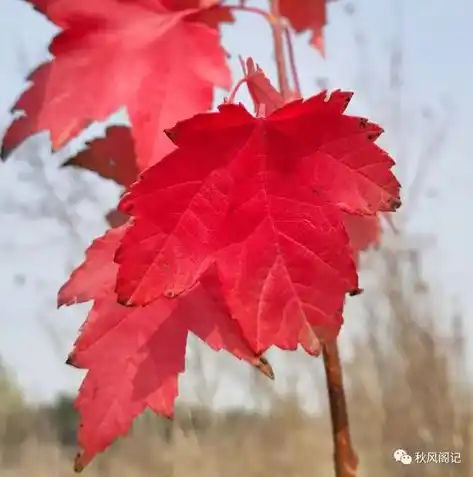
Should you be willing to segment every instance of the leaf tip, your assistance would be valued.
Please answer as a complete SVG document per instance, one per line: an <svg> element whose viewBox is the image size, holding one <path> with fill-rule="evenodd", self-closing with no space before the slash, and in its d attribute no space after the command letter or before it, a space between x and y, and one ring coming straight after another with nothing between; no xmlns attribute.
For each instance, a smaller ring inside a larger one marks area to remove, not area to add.
<svg viewBox="0 0 473 477"><path fill-rule="evenodd" d="M164 129L164 132L169 139L174 143L175 143L176 136L175 132L173 128L169 128L171 129Z"/></svg>
<svg viewBox="0 0 473 477"><path fill-rule="evenodd" d="M402 201L398 198L392 197L391 199L390 197L389 205L393 212L394 211L395 211L401 207L402 203Z"/></svg>
<svg viewBox="0 0 473 477"><path fill-rule="evenodd" d="M72 157L70 158L59 166L61 168L72 167L76 167L77 165L74 160L76 158Z"/></svg>
<svg viewBox="0 0 473 477"><path fill-rule="evenodd" d="M374 142L383 134L384 130L381 128L380 127L377 131L369 133L368 136L367 136L370 141Z"/></svg>
<svg viewBox="0 0 473 477"><path fill-rule="evenodd" d="M75 473L81 473L84 469L86 465L86 464L83 451L78 451L75 456L74 461L73 469Z"/></svg>
<svg viewBox="0 0 473 477"><path fill-rule="evenodd" d="M60 289L57 295L57 299L56 304L57 309L61 308L63 306L69 306L75 303L77 303L77 296L71 297L70 294L67 289L69 282L70 284L70 278Z"/></svg>
<svg viewBox="0 0 473 477"><path fill-rule="evenodd" d="M6 161L12 153L13 151L13 149L8 148L4 145L3 144L0 150L0 160L2 161Z"/></svg>
<svg viewBox="0 0 473 477"><path fill-rule="evenodd" d="M364 290L361 288L356 288L356 289L349 291L349 296L354 297L352 296L356 296L362 294Z"/></svg>
<svg viewBox="0 0 473 477"><path fill-rule="evenodd" d="M75 359L74 351L72 351L67 357L65 364L75 368L77 369L81 369L81 367L80 366L76 364Z"/></svg>
<svg viewBox="0 0 473 477"><path fill-rule="evenodd" d="M260 356L255 364L255 367L263 374L272 380L276 379L275 378L274 372L271 365L270 364L265 357L261 356L261 358Z"/></svg>

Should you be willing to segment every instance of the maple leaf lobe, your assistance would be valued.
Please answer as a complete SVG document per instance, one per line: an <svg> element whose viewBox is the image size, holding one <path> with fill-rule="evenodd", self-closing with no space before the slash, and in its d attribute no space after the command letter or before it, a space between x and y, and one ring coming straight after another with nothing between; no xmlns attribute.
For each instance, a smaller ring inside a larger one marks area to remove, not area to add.
<svg viewBox="0 0 473 477"><path fill-rule="evenodd" d="M110 286L114 283L116 278L117 266L113 261L114 252L121 240L126 230L126 226L122 226L108 231L102 236L95 239L86 251L86 258L82 264L74 270L67 281L60 289L58 293L57 304L58 308L64 305L70 305L89 301L107 293Z"/></svg>
<svg viewBox="0 0 473 477"><path fill-rule="evenodd" d="M127 187L133 183L138 176L138 168L134 148L134 144L130 129L123 126L112 126L106 129L105 137L95 139L87 143L87 148L65 162L61 167L73 167L86 169L95 172L104 178L113 180L120 185Z"/></svg>

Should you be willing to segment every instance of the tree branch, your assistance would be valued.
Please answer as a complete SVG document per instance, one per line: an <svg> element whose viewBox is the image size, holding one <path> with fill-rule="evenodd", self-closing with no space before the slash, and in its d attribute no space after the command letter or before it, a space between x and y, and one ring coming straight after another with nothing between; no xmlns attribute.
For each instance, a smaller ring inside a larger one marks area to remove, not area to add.
<svg viewBox="0 0 473 477"><path fill-rule="evenodd" d="M350 436L347 409L342 374L341 363L338 348L337 341L335 340L330 343L324 345L323 352L325 370L331 416L334 448L334 457L335 473L336 477L355 477L357 472L358 464L358 458L352 446Z"/></svg>
<svg viewBox="0 0 473 477"><path fill-rule="evenodd" d="M284 100L288 100L291 94L285 62L283 29L281 23L279 8L279 0L270 0L270 10L272 17L276 20L270 25L272 26L273 38L275 53L275 57L277 69L279 88Z"/></svg>

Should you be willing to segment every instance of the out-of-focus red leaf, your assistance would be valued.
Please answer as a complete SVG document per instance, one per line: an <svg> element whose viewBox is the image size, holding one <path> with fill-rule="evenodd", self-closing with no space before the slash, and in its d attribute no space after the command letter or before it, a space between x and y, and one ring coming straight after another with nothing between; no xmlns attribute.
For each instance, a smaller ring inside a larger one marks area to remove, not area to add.
<svg viewBox="0 0 473 477"><path fill-rule="evenodd" d="M228 7L224 7L219 0L164 0L164 4L169 10L176 11L191 9L202 9L190 17L189 18L195 21L200 21L206 24L212 28L217 28L222 23L233 23L234 19L233 15Z"/></svg>
<svg viewBox="0 0 473 477"><path fill-rule="evenodd" d="M87 144L87 148L65 162L63 166L72 166L86 169L95 172L105 178L113 180L119 184L127 187L133 183L138 177L138 169L135 156L133 139L129 128L124 126L112 126L107 128L105 137L92 140Z"/></svg>
<svg viewBox="0 0 473 477"><path fill-rule="evenodd" d="M219 7L168 10L160 0L137 0L133 2L117 0L81 0L31 0L29 1L51 21L63 29L52 41L50 51L55 59L40 66L28 78L32 84L14 105L14 111L23 111L25 115L15 120L8 129L4 137L1 156L5 158L16 146L30 136L41 131L50 131L53 150L58 150L94 121L102 121L125 106L129 116L140 170L156 162L174 147L162 131L180 119L211 108L214 86L226 88L230 86L230 73L226 63L226 54L220 44L218 32L204 23L207 13L214 19Z"/></svg>
<svg viewBox="0 0 473 477"><path fill-rule="evenodd" d="M312 32L311 44L319 50L323 56L325 52L323 34L323 28L327 22L327 4L330 0L279 0L280 12L282 16L286 17L294 30L298 33L302 33L308 30Z"/></svg>

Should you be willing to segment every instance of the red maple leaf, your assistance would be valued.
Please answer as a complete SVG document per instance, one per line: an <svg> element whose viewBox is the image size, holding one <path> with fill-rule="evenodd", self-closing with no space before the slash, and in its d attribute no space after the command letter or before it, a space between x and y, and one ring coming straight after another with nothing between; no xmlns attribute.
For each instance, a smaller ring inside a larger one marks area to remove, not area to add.
<svg viewBox="0 0 473 477"><path fill-rule="evenodd" d="M84 302L94 298L94 304L68 359L68 364L88 370L75 404L80 413L81 419L78 436L82 450L76 457L75 468L79 471L118 437L126 433L134 419L147 408L171 418L178 391L178 375L184 371L186 346L188 333L193 333L215 350L225 350L257 367L268 376L272 377L272 370L267 361L253 352L243 337L238 325L229 315L219 290L219 286L215 271L209 270L193 288L177 299L159 298L149 305L142 307L125 307L117 303L113 288L118 266L111 260L126 228L122 227L107 232L104 236L95 240L87 252L85 261L71 276L59 293L58 305Z"/></svg>
<svg viewBox="0 0 473 477"><path fill-rule="evenodd" d="M228 88L230 84L230 73L226 64L226 55L220 44L218 31L204 23L207 13L214 26L219 7L177 9L173 3L156 0L137 0L133 2L116 0L84 1L66 0L29 0L35 7L63 30L51 43L50 50L55 59L38 67L28 78L33 84L20 98L14 106L13 111L23 111L25 115L15 120L5 134L2 152L3 158L29 135L46 130L50 131L53 150L62 147L92 122L104 120L124 106L128 112L140 170L154 163L174 147L162 131L166 128L173 126L177 120L211 108L214 86ZM183 2L183 6L198 5L198 2ZM175 7L171 10L165 7L169 4Z"/></svg>
<svg viewBox="0 0 473 477"><path fill-rule="evenodd" d="M323 28L327 22L326 4L331 0L279 0L280 14L288 20L293 29L298 33L308 31L312 32L311 44L319 50L324 56Z"/></svg>
<svg viewBox="0 0 473 477"><path fill-rule="evenodd" d="M116 289L120 303L145 305L163 295L176 296L194 285L210 263L216 262L224 296L231 314L239 323L252 348L259 353L273 344L284 349L295 349L303 326L321 326L342 310L345 293L357 290L357 278L351 250L343 222L342 211L357 214L373 215L380 211L390 211L399 206L399 184L390 170L394 161L374 143L383 130L364 119L343 114L352 94L337 91L327 98L324 92L307 100L294 101L264 118L255 118L241 105L225 104L215 113L201 114L177 124L168 134L179 148L145 172L121 201L120 209L133 216L133 223L125 235L115 257L120 266Z"/></svg>
<svg viewBox="0 0 473 477"><path fill-rule="evenodd" d="M134 150L134 143L129 128L125 126L112 126L106 129L105 137L101 138L97 138L89 142L86 148L64 163L63 166L72 166L86 169L95 172L104 178L113 180L119 184L127 187L133 183L137 179L139 171Z"/></svg>

